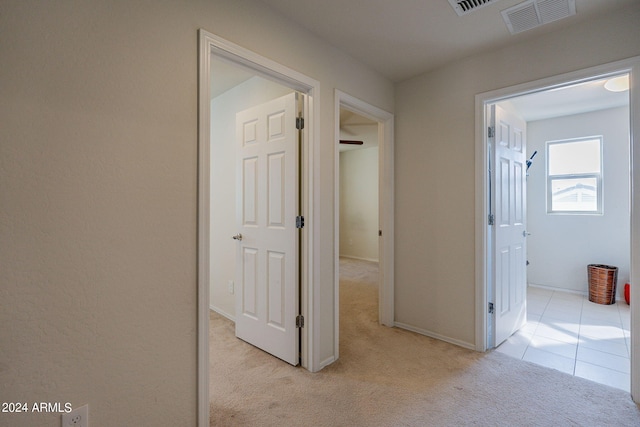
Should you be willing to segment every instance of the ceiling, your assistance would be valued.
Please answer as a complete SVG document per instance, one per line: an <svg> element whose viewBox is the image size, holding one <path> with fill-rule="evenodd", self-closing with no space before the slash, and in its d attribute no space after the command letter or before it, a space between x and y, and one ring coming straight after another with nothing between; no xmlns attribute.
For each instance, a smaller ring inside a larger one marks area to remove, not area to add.
<svg viewBox="0 0 640 427"><path fill-rule="evenodd" d="M601 15L637 2L639 0L575 0L576 15L514 35L509 32L500 12L524 1L522 0L498 0L462 16L458 16L447 0L261 0L277 12L297 22L303 27L395 82L402 81L479 52L495 49L511 43L523 41L560 28Z"/></svg>
<svg viewBox="0 0 640 427"><path fill-rule="evenodd" d="M613 92L607 90L604 86L608 79L596 80L517 97L501 102L519 114L527 122L569 115L584 113L629 105L629 91Z"/></svg>
<svg viewBox="0 0 640 427"><path fill-rule="evenodd" d="M339 152L378 147L378 123L346 109L340 108L340 140L354 140L363 141L362 145L339 144Z"/></svg>
<svg viewBox="0 0 640 427"><path fill-rule="evenodd" d="M216 55L211 55L211 72L210 79L211 83L210 92L210 99L213 99L232 88L255 76L255 73L253 73Z"/></svg>
<svg viewBox="0 0 640 427"><path fill-rule="evenodd" d="M522 2L522 0L499 0L463 16L458 16L447 0L404 0L395 2L388 0L262 0L282 14L298 21L301 25L395 81L400 81L476 52L490 49L538 35L578 21L594 17L607 11L625 6L639 0L576 0L577 15L512 36L502 19L500 11ZM604 89L604 80L600 80L506 100L527 121L531 121L628 105L628 92L613 93ZM252 72L213 55L211 97L214 97L254 76ZM363 118L344 117L341 121L347 132L356 130Z"/></svg>

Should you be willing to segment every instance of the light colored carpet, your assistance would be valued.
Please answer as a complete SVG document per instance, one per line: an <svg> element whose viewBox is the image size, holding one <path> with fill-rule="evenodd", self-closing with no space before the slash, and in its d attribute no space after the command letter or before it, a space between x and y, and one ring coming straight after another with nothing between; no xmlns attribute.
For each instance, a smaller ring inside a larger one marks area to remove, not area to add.
<svg viewBox="0 0 640 427"><path fill-rule="evenodd" d="M591 426L640 426L640 410L625 392L493 352L478 353L404 330L379 326L377 320L376 264L343 259L341 265L340 316L340 359L320 372L313 373L289 365L235 338L232 322L212 312L210 326L211 371L210 376L211 426Z"/></svg>

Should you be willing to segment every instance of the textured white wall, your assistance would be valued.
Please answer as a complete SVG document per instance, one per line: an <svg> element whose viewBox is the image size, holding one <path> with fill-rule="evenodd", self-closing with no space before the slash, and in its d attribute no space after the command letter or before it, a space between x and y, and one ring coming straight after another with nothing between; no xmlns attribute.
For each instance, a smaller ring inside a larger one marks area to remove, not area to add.
<svg viewBox="0 0 640 427"><path fill-rule="evenodd" d="M527 150L529 154L538 151L527 181L527 230L533 233L527 239L527 253L530 264L527 269L528 283L588 293L587 265L592 263L618 266L618 295L623 295L623 284L629 281L630 253L629 180L629 109L624 107L596 112L531 122L527 126ZM549 141L603 135L603 215L550 215L546 213L546 178L545 174L546 156L546 141Z"/></svg>
<svg viewBox="0 0 640 427"><path fill-rule="evenodd" d="M254 0L125 1L71 0L65 1L5 0L0 17L0 229L0 399L6 401L89 403L92 426L193 426L196 420L197 240L197 101L198 28L202 28L316 79L321 82L317 178L321 181L318 258L322 324L319 343L322 358L333 354L333 261L334 91L335 87L388 111L394 111L393 84L361 64ZM60 426L59 414L0 414L0 424L15 426Z"/></svg>
<svg viewBox="0 0 640 427"><path fill-rule="evenodd" d="M481 93L635 56L640 54L640 25L640 5L636 5L590 22L584 22L491 52L479 54L396 85L396 207L396 224L395 305L397 321L419 330L475 347L475 145L475 95Z"/></svg>
<svg viewBox="0 0 640 427"><path fill-rule="evenodd" d="M378 215L378 146L370 148L351 150L340 153L340 256L343 256L374 261L378 261L378 232L379 228Z"/></svg>
<svg viewBox="0 0 640 427"><path fill-rule="evenodd" d="M213 99L211 105L211 237L210 268L211 272L210 305L213 309L232 319L235 315L235 295L228 292L228 280L235 281L235 260L237 243L230 237L236 233L236 190L235 186L236 176L236 160L235 121L236 113L292 92L290 89L256 76Z"/></svg>

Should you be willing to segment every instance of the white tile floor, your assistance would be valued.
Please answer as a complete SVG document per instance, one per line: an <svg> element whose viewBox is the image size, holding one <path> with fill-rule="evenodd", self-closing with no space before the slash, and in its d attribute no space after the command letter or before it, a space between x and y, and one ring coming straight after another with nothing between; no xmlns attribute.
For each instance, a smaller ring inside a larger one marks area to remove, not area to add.
<svg viewBox="0 0 640 427"><path fill-rule="evenodd" d="M630 309L624 300L611 305L603 305L590 302L586 296L533 287L529 287L527 294L527 324L495 350L508 355L621 389L626 391L630 390Z"/></svg>

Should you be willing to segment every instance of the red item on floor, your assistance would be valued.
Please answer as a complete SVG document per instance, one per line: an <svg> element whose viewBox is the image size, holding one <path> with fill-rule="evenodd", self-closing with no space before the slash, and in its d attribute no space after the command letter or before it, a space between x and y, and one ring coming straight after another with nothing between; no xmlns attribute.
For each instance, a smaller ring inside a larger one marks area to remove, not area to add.
<svg viewBox="0 0 640 427"><path fill-rule="evenodd" d="M628 282L624 287L624 294L625 300L627 304L630 304L630 285Z"/></svg>

